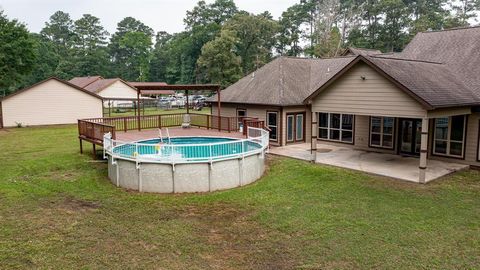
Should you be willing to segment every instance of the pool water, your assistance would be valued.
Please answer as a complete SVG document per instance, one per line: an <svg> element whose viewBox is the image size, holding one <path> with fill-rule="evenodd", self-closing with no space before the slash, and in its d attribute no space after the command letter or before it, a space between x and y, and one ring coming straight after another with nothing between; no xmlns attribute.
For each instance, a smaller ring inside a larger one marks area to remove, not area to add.
<svg viewBox="0 0 480 270"><path fill-rule="evenodd" d="M114 153L127 157L137 157L159 160L201 160L216 159L228 157L237 156L243 153L260 149L261 145L254 142L229 138L213 137L174 137L169 140L165 137L162 144L161 139L153 139L142 141L137 141L138 145L131 143L117 146L113 149Z"/></svg>

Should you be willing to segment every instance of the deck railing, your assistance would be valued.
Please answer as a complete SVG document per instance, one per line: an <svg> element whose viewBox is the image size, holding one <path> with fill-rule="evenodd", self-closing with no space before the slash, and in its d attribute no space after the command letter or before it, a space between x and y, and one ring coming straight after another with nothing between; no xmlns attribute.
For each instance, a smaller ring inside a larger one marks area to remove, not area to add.
<svg viewBox="0 0 480 270"><path fill-rule="evenodd" d="M103 137L106 133L110 133L114 139L115 137L115 128L114 126L102 123L86 121L87 120L78 120L78 124L79 138L89 141L93 143L101 144L103 141Z"/></svg>
<svg viewBox="0 0 480 270"><path fill-rule="evenodd" d="M263 129L267 129L265 123L265 121L261 120L257 119L259 118L244 117L242 120L244 128L243 130L243 134L246 135L247 135L248 126L249 127L251 127Z"/></svg>
<svg viewBox="0 0 480 270"><path fill-rule="evenodd" d="M269 141L269 131L262 129L249 127L247 133L248 135L246 139L226 141L222 142L204 144L176 144L164 143L152 144L132 142L125 142L113 139L111 134L106 134L103 139L104 151L104 158L108 155L115 159L124 159L136 161L137 164L141 162L178 164L179 163L211 162L246 156L257 153L262 153L268 149Z"/></svg>
<svg viewBox="0 0 480 270"><path fill-rule="evenodd" d="M149 129L182 126L186 113L178 113L174 114L149 115L137 116L130 116L99 118L91 118L78 120L79 138L101 145L103 142L103 135L109 132L115 135L115 132L122 131ZM237 123L239 118L235 117L228 117L211 115L205 114L189 113L190 125L196 127L201 127L209 129L216 129L220 131L234 132L238 131Z"/></svg>

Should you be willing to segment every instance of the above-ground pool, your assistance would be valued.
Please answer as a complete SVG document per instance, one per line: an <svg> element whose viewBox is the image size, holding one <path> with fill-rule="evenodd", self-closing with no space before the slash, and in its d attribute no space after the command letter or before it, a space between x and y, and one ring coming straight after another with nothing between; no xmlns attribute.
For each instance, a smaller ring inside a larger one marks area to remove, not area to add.
<svg viewBox="0 0 480 270"><path fill-rule="evenodd" d="M204 192L227 189L245 185L253 182L261 176L265 169L265 153L268 147L268 132L262 129L248 127L248 139L238 139L222 137L186 137L158 138L133 142L122 142L111 139L107 133L104 138L104 148L105 156L108 160L108 174L111 181L118 186L143 192L171 193L192 192Z"/></svg>

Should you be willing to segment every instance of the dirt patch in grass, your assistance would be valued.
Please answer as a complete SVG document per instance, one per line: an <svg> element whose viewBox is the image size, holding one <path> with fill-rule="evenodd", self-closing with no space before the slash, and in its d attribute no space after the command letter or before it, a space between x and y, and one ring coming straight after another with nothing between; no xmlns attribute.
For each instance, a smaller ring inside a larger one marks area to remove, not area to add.
<svg viewBox="0 0 480 270"><path fill-rule="evenodd" d="M238 207L237 206L225 203L213 203L215 204L198 207L197 205L185 207L181 214L183 218L195 223L196 227L196 231L213 249L213 253L201 254L202 258L208 261L210 266L214 269L292 269L298 264L292 248L290 245L290 237L278 232L270 231L256 223L252 218L254 211Z"/></svg>
<svg viewBox="0 0 480 270"><path fill-rule="evenodd" d="M88 201L76 198L70 197L66 197L58 200L51 200L45 203L44 203L43 207L50 210L58 210L66 212L88 212L93 211L101 207L100 203L96 202Z"/></svg>

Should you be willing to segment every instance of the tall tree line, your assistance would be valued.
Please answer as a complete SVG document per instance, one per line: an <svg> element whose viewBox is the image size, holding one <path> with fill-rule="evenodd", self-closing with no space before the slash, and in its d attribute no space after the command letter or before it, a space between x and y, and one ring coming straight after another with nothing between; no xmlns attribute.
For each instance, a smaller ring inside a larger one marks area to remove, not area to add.
<svg viewBox="0 0 480 270"><path fill-rule="evenodd" d="M116 31L110 35L103 27L99 18L86 14L74 21L67 12L58 11L53 14L39 33L29 33L23 24L15 20L9 20L0 10L0 93L14 90L52 76L68 79L77 76L100 75L106 77L120 77L128 81L163 81L169 83L219 83L225 87L265 64L278 55L316 57L333 57L339 55L348 46L376 49L386 52L401 50L417 32L467 26L477 23L480 6L480 0L302 0L290 7L276 20L270 13L252 14L238 9L233 0L217 0L209 4L201 0L184 17L185 30L179 33L156 32L150 27L132 17L127 17L118 23Z"/></svg>

